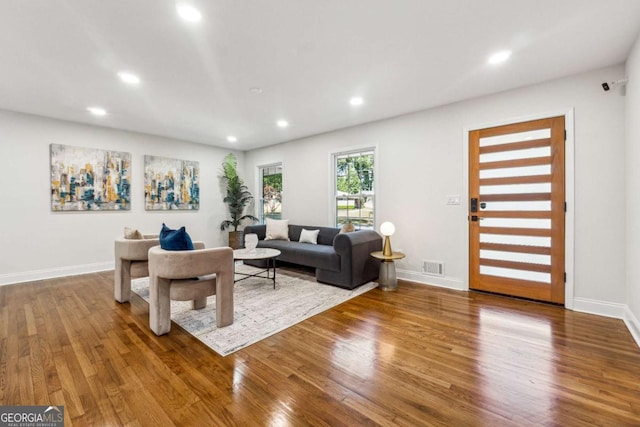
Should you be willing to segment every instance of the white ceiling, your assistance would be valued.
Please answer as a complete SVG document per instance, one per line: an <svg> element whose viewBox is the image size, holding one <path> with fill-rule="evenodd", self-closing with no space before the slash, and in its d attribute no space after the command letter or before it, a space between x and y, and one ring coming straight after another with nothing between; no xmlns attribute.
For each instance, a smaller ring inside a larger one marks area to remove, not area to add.
<svg viewBox="0 0 640 427"><path fill-rule="evenodd" d="M204 19L196 25L180 20L173 0L3 0L0 6L0 108L61 119L147 133L223 147L246 150L394 116L623 62L640 30L640 0L184 0L201 10ZM486 61L489 55L500 49L511 49L514 53L508 63L491 67ZM121 70L135 71L143 81L136 87L127 86L115 75ZM95 105L103 106L110 113L102 118L90 115L85 108ZM347 102L354 95L362 96L366 102L356 109ZM274 121L283 118L292 123L288 129L277 128ZM239 140L232 144L225 139L234 134ZM262 88L260 95L250 92L252 86Z"/></svg>

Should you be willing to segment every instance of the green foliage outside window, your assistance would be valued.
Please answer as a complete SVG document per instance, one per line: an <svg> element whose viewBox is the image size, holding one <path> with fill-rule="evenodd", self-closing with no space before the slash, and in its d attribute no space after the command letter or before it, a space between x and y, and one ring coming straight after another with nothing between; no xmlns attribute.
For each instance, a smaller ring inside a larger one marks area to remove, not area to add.
<svg viewBox="0 0 640 427"><path fill-rule="evenodd" d="M373 184L374 180L373 171L373 154L368 154L355 157L346 157L337 159L337 190L349 194L359 194L365 191L373 191Z"/></svg>
<svg viewBox="0 0 640 427"><path fill-rule="evenodd" d="M358 228L371 228L374 223L374 153L370 151L360 151L336 156L335 161L336 185L336 225L340 226L347 222L351 222Z"/></svg>
<svg viewBox="0 0 640 427"><path fill-rule="evenodd" d="M282 190L283 186L282 181L282 168L278 166L262 169L262 202L263 206L262 217L263 223L265 218L281 219L282 199Z"/></svg>

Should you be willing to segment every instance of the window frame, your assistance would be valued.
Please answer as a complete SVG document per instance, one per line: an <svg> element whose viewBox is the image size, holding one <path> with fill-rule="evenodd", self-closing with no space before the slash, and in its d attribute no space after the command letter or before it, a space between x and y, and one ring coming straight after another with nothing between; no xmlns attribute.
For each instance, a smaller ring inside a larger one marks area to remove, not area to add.
<svg viewBox="0 0 640 427"><path fill-rule="evenodd" d="M256 206L256 216L259 220L259 224L265 224L267 216L264 215L264 188L263 184L264 176L264 171L273 168L280 168L280 172L282 176L282 187L280 191L281 198L280 201L280 214L282 219L282 212L284 204L284 170L283 161L266 164L257 166L257 185L256 185L258 196Z"/></svg>
<svg viewBox="0 0 640 427"><path fill-rule="evenodd" d="M377 180L378 176L378 149L377 145L365 145L358 147L353 147L337 151L331 152L329 157L330 169L332 175L330 180L331 184L329 189L331 209L329 213L329 220L333 227L338 227L342 226L338 222L338 197L346 197L338 195L338 177L337 162L340 157L349 156L356 154L362 154L371 153L373 158L373 165L372 170L373 176L372 195L365 195L372 198L373 205L371 223L364 227L360 224L353 223L356 229L376 229L377 225L376 214L377 210L378 188ZM362 197L362 188L359 193Z"/></svg>

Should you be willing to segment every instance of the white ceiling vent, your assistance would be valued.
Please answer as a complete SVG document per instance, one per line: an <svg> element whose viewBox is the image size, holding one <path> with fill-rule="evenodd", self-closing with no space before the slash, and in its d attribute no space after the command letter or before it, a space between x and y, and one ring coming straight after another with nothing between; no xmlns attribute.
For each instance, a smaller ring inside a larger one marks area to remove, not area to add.
<svg viewBox="0 0 640 427"><path fill-rule="evenodd" d="M444 262L441 261L425 260L423 262L422 271L426 274L440 277L444 277Z"/></svg>

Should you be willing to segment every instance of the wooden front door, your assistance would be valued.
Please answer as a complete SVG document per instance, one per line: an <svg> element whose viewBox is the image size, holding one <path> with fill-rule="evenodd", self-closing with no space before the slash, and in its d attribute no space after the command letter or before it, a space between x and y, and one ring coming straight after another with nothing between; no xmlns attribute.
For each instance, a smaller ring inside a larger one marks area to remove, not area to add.
<svg viewBox="0 0 640 427"><path fill-rule="evenodd" d="M564 171L565 117L554 117L473 131L469 131L469 230L470 288L555 303L564 304L565 270L565 176Z"/></svg>

